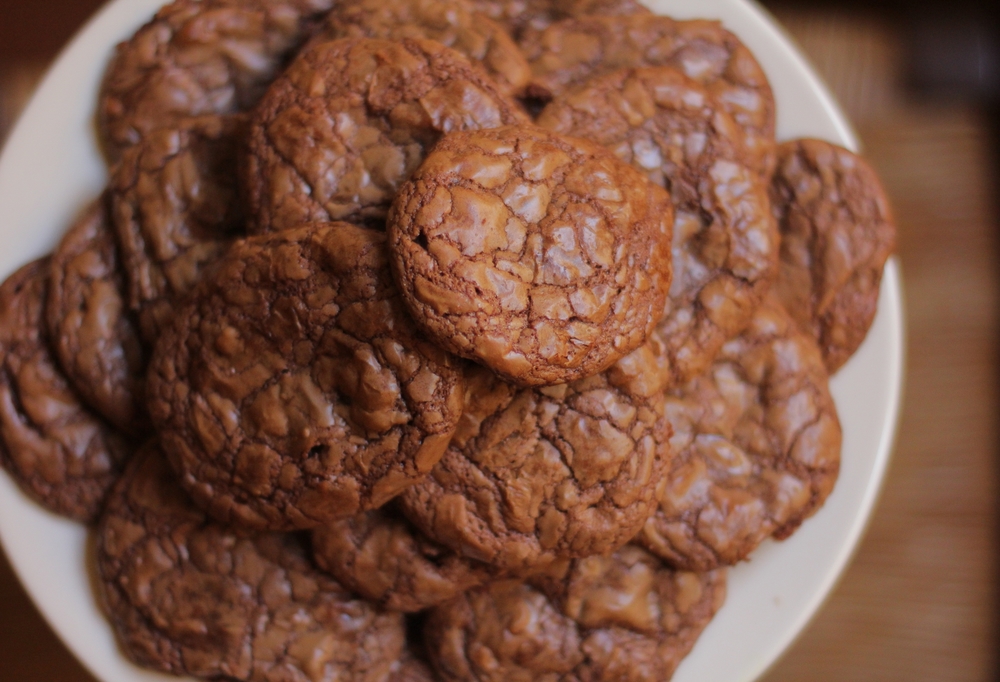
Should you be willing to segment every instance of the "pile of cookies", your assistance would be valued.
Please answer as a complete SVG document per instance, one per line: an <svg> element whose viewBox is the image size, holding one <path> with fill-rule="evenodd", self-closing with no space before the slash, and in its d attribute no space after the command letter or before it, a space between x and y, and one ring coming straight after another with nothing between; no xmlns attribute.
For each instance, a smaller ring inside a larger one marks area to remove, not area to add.
<svg viewBox="0 0 1000 682"><path fill-rule="evenodd" d="M775 105L766 77L750 51L715 21L673 21L628 0L175 0L115 51L99 96L98 128L111 173L107 190L71 227L52 256L26 265L0 286L0 461L26 492L53 511L94 526L100 596L125 654L141 665L179 675L257 681L667 680L725 600L725 572L769 537L784 539L823 504L838 477L842 433L827 381L860 345L874 317L883 265L894 247L895 227L879 181L867 164L849 151L815 139L775 143Z"/></svg>

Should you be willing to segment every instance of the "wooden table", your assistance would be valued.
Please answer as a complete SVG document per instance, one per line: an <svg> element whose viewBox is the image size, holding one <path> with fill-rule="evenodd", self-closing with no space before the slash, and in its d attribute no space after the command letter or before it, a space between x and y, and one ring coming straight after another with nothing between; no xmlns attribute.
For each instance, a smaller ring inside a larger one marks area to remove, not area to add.
<svg viewBox="0 0 1000 682"><path fill-rule="evenodd" d="M998 178L989 129L983 113L964 105L910 101L902 89L901 38L895 26L868 15L792 11L777 11L825 75L856 125L893 198L900 225L900 248L907 303L908 345L907 384L897 449L881 501L858 555L827 605L782 661L766 677L767 682L987 681L996 673L997 441L997 299L998 283L995 203ZM48 629L0 557L0 680L22 682L94 682ZM37 62L13 63L0 64L0 127L12 100L20 100L39 69Z"/></svg>

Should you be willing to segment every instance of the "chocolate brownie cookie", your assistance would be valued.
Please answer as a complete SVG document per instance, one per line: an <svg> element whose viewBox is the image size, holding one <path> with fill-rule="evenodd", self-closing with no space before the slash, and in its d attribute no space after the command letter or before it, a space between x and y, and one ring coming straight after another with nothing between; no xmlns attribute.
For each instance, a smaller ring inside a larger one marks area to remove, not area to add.
<svg viewBox="0 0 1000 682"><path fill-rule="evenodd" d="M122 431L139 435L150 426L145 406L145 375L147 352L139 338L138 323L126 305L125 281L114 236L107 213L105 196L90 205L63 238L52 257L51 280L46 308L47 323L54 351L68 379L87 404Z"/></svg>
<svg viewBox="0 0 1000 682"><path fill-rule="evenodd" d="M743 560L769 535L783 540L823 504L835 484L839 472L841 431L820 352L812 338L800 330L774 297L769 297L744 333L727 343L708 372L667 393L667 414L675 432L670 443L676 451L658 509L635 540L676 567L685 570L706 571Z"/></svg>
<svg viewBox="0 0 1000 682"><path fill-rule="evenodd" d="M390 678L390 682L435 682L436 678L431 670L426 663L412 655L405 655L400 661L398 669L394 672Z"/></svg>
<svg viewBox="0 0 1000 682"><path fill-rule="evenodd" d="M788 311L801 327L817 339L830 373L837 371L861 345L875 316L884 264L895 248L896 230L890 205L878 176L865 160L845 149L820 140L805 139L783 143L778 150L778 166L771 184L772 205L781 229L781 264L776 290Z"/></svg>
<svg viewBox="0 0 1000 682"><path fill-rule="evenodd" d="M151 362L148 389L151 413L183 486L220 521L276 530L306 528L376 508L428 473L444 453L462 411L461 362L422 339L406 314L389 272L384 233L344 223L324 223L238 241L203 281L158 344Z"/></svg>
<svg viewBox="0 0 1000 682"><path fill-rule="evenodd" d="M102 140L109 157L116 160L124 149L141 141L147 134L162 128L175 129L191 116L232 114L250 109L332 4L334 0L176 0L160 9L156 16L130 39L117 47L100 91L98 122Z"/></svg>
<svg viewBox="0 0 1000 682"><path fill-rule="evenodd" d="M485 15L475 11L468 0L396 0L389 2L382 0L340 0L327 17L323 34L329 38L348 38L361 37L397 40L404 38L421 38L434 40L463 54L471 61L480 65L506 93L516 94L523 90L530 80L531 70L525 58L511 37L502 26Z"/></svg>
<svg viewBox="0 0 1000 682"><path fill-rule="evenodd" d="M683 382L705 370L723 343L745 327L775 277L779 244L777 226L771 214L766 184L755 172L741 141L739 129L708 91L670 66L620 70L594 79L554 100L540 115L538 124L564 134L589 139L605 146L672 192L676 213L673 236L674 277L667 308L659 327L673 375L672 383Z"/></svg>
<svg viewBox="0 0 1000 682"><path fill-rule="evenodd" d="M641 345L657 321L670 286L672 206L669 195L605 149L586 140L567 137L530 126L511 126L445 135L401 190L390 211L388 230L394 273L413 317L443 348L487 366L509 381L524 386L560 384L593 375Z"/></svg>
<svg viewBox="0 0 1000 682"><path fill-rule="evenodd" d="M349 519L323 524L313 531L313 550L317 563L349 589L389 610L408 612L416 612L443 602L471 588L484 584L497 572L488 565L464 557L445 547L426 538L390 505Z"/></svg>
<svg viewBox="0 0 1000 682"><path fill-rule="evenodd" d="M498 126L527 120L518 105L508 98L483 70L458 53L433 41L406 39L396 42L371 39L346 39L313 44L303 52L269 90L254 114L243 176L253 232L279 231L309 220L349 219L382 222L398 187L421 162L427 150L446 132Z"/></svg>
<svg viewBox="0 0 1000 682"><path fill-rule="evenodd" d="M628 545L611 556L595 556L577 560L543 581L540 588L505 580L470 592L432 611L427 626L428 653L439 675L449 682L661 682L669 679L725 599L725 576L722 571L700 574L673 571L639 547Z"/></svg>
<svg viewBox="0 0 1000 682"><path fill-rule="evenodd" d="M161 128L147 134L142 141L128 148L112 173L109 187L112 199L112 217L127 277L129 308L139 314L141 336L150 344L159 338L178 304L200 278L204 269L220 256L243 224L236 179L236 150L246 119L238 115L223 117L210 116L188 119L178 128Z"/></svg>
<svg viewBox="0 0 1000 682"><path fill-rule="evenodd" d="M382 612L355 597L310 564L298 535L243 533L210 520L184 495L155 441L142 448L111 495L97 532L97 565L103 601L119 642L128 657L141 665L177 675L256 682L291 680L386 682L406 640L402 615Z"/></svg>
<svg viewBox="0 0 1000 682"><path fill-rule="evenodd" d="M775 104L769 83L762 69L750 51L732 34L715 21L676 21L664 15L596 16L563 20L542 31L528 32L521 43L534 72L531 88L533 94L543 97L557 96L576 88L592 77L620 69L650 66L673 66L708 89L723 108L741 127L744 145L754 168L764 177L769 177L774 163Z"/></svg>
<svg viewBox="0 0 1000 682"><path fill-rule="evenodd" d="M444 457L428 478L405 491L398 500L404 512L426 535L472 559L488 563L509 574L523 575L558 558L583 556L614 551L636 534L656 507L656 492L668 465L670 428L663 415L664 387L649 359L657 356L639 349L602 374L565 385L534 389L517 389L480 369L479 385L470 396L485 417L456 436Z"/></svg>
<svg viewBox="0 0 1000 682"><path fill-rule="evenodd" d="M26 265L9 277L0 288L0 462L24 491L49 510L88 523L96 519L106 494L120 474L122 465L131 452L129 444L100 418L83 405L59 369L51 352L44 317L44 309L49 280L50 260L42 259Z"/></svg>
<svg viewBox="0 0 1000 682"><path fill-rule="evenodd" d="M525 29L542 30L556 21L566 18L593 15L606 15L649 14L650 10L637 0L472 0L472 6L478 11L505 25L512 36L519 38Z"/></svg>

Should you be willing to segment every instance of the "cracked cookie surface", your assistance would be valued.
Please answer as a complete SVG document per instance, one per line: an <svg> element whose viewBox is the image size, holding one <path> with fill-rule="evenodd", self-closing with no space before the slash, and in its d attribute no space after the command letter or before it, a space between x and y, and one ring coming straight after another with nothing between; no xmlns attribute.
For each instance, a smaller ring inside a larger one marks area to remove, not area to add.
<svg viewBox="0 0 1000 682"><path fill-rule="evenodd" d="M673 230L673 280L664 315L657 329L665 345L672 383L681 383L704 371L725 341L743 330L776 277L779 240L777 225L771 213L766 183L758 177L741 142L739 128L707 90L671 67L625 69L592 79L580 87L557 98L544 109L537 121L542 127L599 142L670 191L676 212Z"/></svg>
<svg viewBox="0 0 1000 682"><path fill-rule="evenodd" d="M643 346L601 374L569 384L535 389L518 389L480 368L469 374L469 400L479 414L458 431L442 460L425 480L403 492L398 501L403 512L423 533L469 558L487 563L511 575L522 575L560 558L610 552L624 544L640 529L656 506L656 491L669 464L669 425L663 417L664 387L651 362L659 355Z"/></svg>
<svg viewBox="0 0 1000 682"><path fill-rule="evenodd" d="M138 314L141 336L150 344L162 335L181 299L189 293L208 266L217 259L242 227L242 208L237 198L236 149L246 123L243 115L190 118L177 128L161 128L146 135L141 142L126 149L112 173L109 188L112 199L112 218L127 279L128 307Z"/></svg>
<svg viewBox="0 0 1000 682"><path fill-rule="evenodd" d="M290 680L386 682L404 647L405 635L402 615L382 612L354 596L311 564L299 535L243 533L211 521L185 496L155 441L143 446L110 497L97 532L96 560L103 601L121 645L131 659L144 666L178 675L260 682Z"/></svg>
<svg viewBox="0 0 1000 682"><path fill-rule="evenodd" d="M497 572L490 566L467 558L425 537L395 509L390 505L353 518L323 524L313 531L314 555L318 564L351 590L389 610L408 612L417 612L448 600L468 589L484 584Z"/></svg>
<svg viewBox="0 0 1000 682"><path fill-rule="evenodd" d="M87 523L96 520L107 492L118 478L125 461L131 455L131 445L99 417L83 405L56 364L44 320L44 307L49 283L50 259L42 259L28 264L10 276L0 287L0 462L22 488L46 509Z"/></svg>
<svg viewBox="0 0 1000 682"><path fill-rule="evenodd" d="M389 682L436 682L437 678L426 663L421 659L409 652L405 652L399 662L399 666L389 679Z"/></svg>
<svg viewBox="0 0 1000 682"><path fill-rule="evenodd" d="M314 553L318 564L352 590L393 610L416 612L446 601L467 590L481 585L502 574L496 567L467 557L427 537L408 520L392 501L386 507L349 519L323 524L313 531ZM465 376L464 407L451 444L465 443L479 433L482 422L496 411L496 402L508 394L489 370L473 365L468 367Z"/></svg>
<svg viewBox="0 0 1000 682"><path fill-rule="evenodd" d="M155 349L149 375L150 410L171 461L194 498L220 521L276 530L313 527L326 520L346 518L381 505L428 473L444 452L462 411L461 362L425 341L409 320L389 272L384 233L344 223L324 223L238 241L200 285Z"/></svg>
<svg viewBox="0 0 1000 682"><path fill-rule="evenodd" d="M422 38L436 41L463 54L471 61L479 64L504 92L518 95L530 81L531 71L525 58L506 30L488 16L476 11L468 0L395 0L389 3L382 0L342 0L336 4L324 23L323 35L331 39L357 37L397 40L404 38Z"/></svg>
<svg viewBox="0 0 1000 682"><path fill-rule="evenodd" d="M561 19L590 15L608 15L651 14L650 10L638 0L472 0L472 5L476 10L503 24L514 38L519 38L526 29L540 30Z"/></svg>
<svg viewBox="0 0 1000 682"><path fill-rule="evenodd" d="M781 262L776 291L792 317L819 342L830 373L837 371L861 345L875 316L884 264L895 248L896 230L890 204L877 174L865 160L845 149L820 140L804 139L784 143L779 148L777 169L771 184L772 205L781 231Z"/></svg>
<svg viewBox="0 0 1000 682"><path fill-rule="evenodd" d="M126 301L125 278L106 205L106 197L102 196L88 207L62 238L52 257L50 288L46 305L46 319L53 349L66 376L86 403L121 431L138 435L150 427L145 405L145 371L148 351L140 340L137 320L128 308Z"/></svg>
<svg viewBox="0 0 1000 682"><path fill-rule="evenodd" d="M744 146L754 169L763 177L769 177L774 166L775 104L770 85L762 69L750 51L736 37L717 22L704 20L678 21L664 15L595 16L562 20L541 31L533 31L525 35L522 46L535 74L530 88L538 97L551 98L583 85L590 78L621 69L654 66L672 66L705 87L740 127Z"/></svg>
<svg viewBox="0 0 1000 682"><path fill-rule="evenodd" d="M642 344L662 311L671 279L670 239L673 210L669 195L599 145L526 126L456 133L443 138L400 191L390 212L388 232L397 282L416 321L447 350L483 364L513 383L525 386L560 384L598 373Z"/></svg>
<svg viewBox="0 0 1000 682"><path fill-rule="evenodd" d="M433 610L426 627L429 655L438 674L449 682L657 682L668 679L725 600L725 576L723 571L700 574L674 571L639 547L629 544L610 556L596 556L575 560L544 577L532 579L537 586L505 580L469 592Z"/></svg>
<svg viewBox="0 0 1000 682"><path fill-rule="evenodd" d="M416 169L428 151L444 133L459 130L489 128L528 120L518 104L506 96L485 72L457 52L433 41L406 38L398 42L364 38L317 42L305 49L268 91L255 112L242 173L252 232L279 231L309 220L360 220L381 224L400 184Z"/></svg>
<svg viewBox="0 0 1000 682"><path fill-rule="evenodd" d="M749 329L725 345L710 370L681 387L668 391L666 412L675 432L670 443L677 454L671 464L658 509L635 540L680 569L704 571L743 560L767 537L786 538L823 504L835 485L840 465L841 430L822 358L814 340L801 331L776 299L770 296L755 315Z"/></svg>
<svg viewBox="0 0 1000 682"><path fill-rule="evenodd" d="M99 96L98 125L106 152L114 160L128 147L141 142L146 135L161 128L175 129L192 116L233 114L251 108L332 4L332 0L177 0L161 8L153 19L117 48L103 80Z"/></svg>

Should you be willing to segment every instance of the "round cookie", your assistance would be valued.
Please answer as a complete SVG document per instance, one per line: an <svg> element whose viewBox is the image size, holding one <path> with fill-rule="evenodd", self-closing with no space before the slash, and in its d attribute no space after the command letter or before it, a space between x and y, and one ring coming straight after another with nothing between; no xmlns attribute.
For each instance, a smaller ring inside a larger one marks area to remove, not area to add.
<svg viewBox="0 0 1000 682"><path fill-rule="evenodd" d="M384 233L344 223L324 223L236 242L194 292L191 302L180 310L154 351L148 381L150 410L167 453L184 486L200 504L222 522L276 530L307 528L376 508L428 473L444 452L461 415L463 386L459 361L423 340L408 318L389 272Z"/></svg>
<svg viewBox="0 0 1000 682"><path fill-rule="evenodd" d="M561 384L598 373L642 344L661 314L671 280L670 240L673 211L669 195L599 145L526 126L511 126L453 134L442 139L400 191L390 211L388 229L394 274L415 320L445 349L483 364L513 383L524 386Z"/></svg>
<svg viewBox="0 0 1000 682"><path fill-rule="evenodd" d="M66 376L86 403L121 431L139 435L150 427L145 405L145 375L147 352L139 338L137 321L130 313L126 304L125 282L106 206L106 197L102 197L87 208L62 239L52 256L51 279L46 307L46 318L53 349Z"/></svg>
<svg viewBox="0 0 1000 682"><path fill-rule="evenodd" d="M725 345L708 372L668 392L666 412L675 432L670 442L677 455L671 464L658 508L635 540L679 569L705 571L744 560L766 537L788 538L804 520L820 508L835 485L840 466L841 428L828 385L828 376L815 342L797 326L773 296L768 298L746 331Z"/></svg>
<svg viewBox="0 0 1000 682"><path fill-rule="evenodd" d="M670 428L663 415L664 385L650 360L659 354L643 347L601 374L569 384L536 389L517 389L481 369L467 380L479 384L468 391L484 418L456 435L442 460L426 479L403 492L398 501L405 514L424 534L469 558L490 564L508 575L524 575L557 559L612 552L636 534L656 507L657 490L669 463Z"/></svg>
<svg viewBox="0 0 1000 682"><path fill-rule="evenodd" d="M139 316L141 336L149 343L155 343L169 323L179 302L201 277L204 269L219 257L243 223L236 179L236 149L245 127L245 117L237 116L210 116L188 119L178 128L161 128L147 134L142 141L126 149L111 176L109 188L112 199L112 218L127 279L128 304Z"/></svg>
<svg viewBox="0 0 1000 682"><path fill-rule="evenodd" d="M877 174L863 159L845 149L820 140L804 139L783 143L778 149L778 165L771 184L772 205L781 230L781 260L776 292L795 321L818 340L829 372L836 372L861 345L875 316L884 264L895 248L896 229L890 205Z"/></svg>
<svg viewBox="0 0 1000 682"><path fill-rule="evenodd" d="M562 20L541 31L528 32L520 42L535 74L529 91L543 99L561 95L582 85L590 78L620 69L653 66L672 66L705 87L741 128L745 147L754 168L764 178L769 178L774 165L775 103L767 77L751 52L730 32L713 20L677 21L666 16L635 14L620 16L594 16Z"/></svg>
<svg viewBox="0 0 1000 682"><path fill-rule="evenodd" d="M514 41L502 26L485 15L475 11L469 0L395 0L389 3L382 0L340 0L328 15L324 27L324 35L330 39L363 37L396 40L404 38L422 38L436 41L463 54L471 61L480 65L506 93L519 94L531 79L530 67Z"/></svg>
<svg viewBox="0 0 1000 682"><path fill-rule="evenodd" d="M243 172L243 183L253 232L279 231L309 220L362 220L381 224L399 185L417 168L429 148L446 132L493 127L528 120L518 104L508 98L482 69L470 63L464 56L433 41L408 39L393 41L359 38L314 43L303 51L269 90L254 113Z"/></svg>
<svg viewBox="0 0 1000 682"><path fill-rule="evenodd" d="M725 600L725 576L723 571L700 574L673 571L639 547L627 545L611 556L595 556L575 561L541 580L540 587L504 580L470 592L432 611L426 627L429 656L440 677L448 682L660 682L669 678Z"/></svg>
<svg viewBox="0 0 1000 682"><path fill-rule="evenodd" d="M44 320L44 308L49 282L50 260L42 259L28 264L10 276L0 287L0 462L23 490L50 511L88 523L96 519L106 494L119 476L124 462L131 453L131 446L124 439L81 403L56 364Z"/></svg>
<svg viewBox="0 0 1000 682"><path fill-rule="evenodd" d="M681 383L704 371L725 341L743 330L775 278L779 241L776 223L771 214L767 186L756 173L741 140L740 129L706 89L669 66L620 70L595 78L551 102L538 117L539 125L563 134L589 139L603 145L671 192L675 208L673 235L673 281L667 306L659 327L673 373L671 383Z"/></svg>
<svg viewBox="0 0 1000 682"><path fill-rule="evenodd" d="M117 159L124 149L141 141L147 134L162 128L176 128L191 116L231 114L251 108L333 3L333 0L177 0L161 8L150 22L139 29L133 37L119 45L105 75L99 96L98 126L102 142L110 158Z"/></svg>
<svg viewBox="0 0 1000 682"><path fill-rule="evenodd" d="M313 531L313 549L316 562L347 588L382 607L392 611L417 612L448 600L469 589L486 583L496 572L490 566L466 558L424 537L394 509L390 510L389 506L349 519L322 524Z"/></svg>
<svg viewBox="0 0 1000 682"><path fill-rule="evenodd" d="M118 640L128 657L141 665L177 675L262 682L293 680L384 682L404 649L405 633L402 615L386 613L359 599L311 565L299 536L280 534L247 534L211 521L184 495L154 440L140 451L111 495L96 535L96 559L101 595Z"/></svg>

